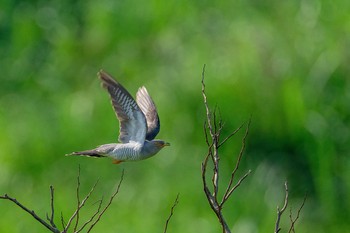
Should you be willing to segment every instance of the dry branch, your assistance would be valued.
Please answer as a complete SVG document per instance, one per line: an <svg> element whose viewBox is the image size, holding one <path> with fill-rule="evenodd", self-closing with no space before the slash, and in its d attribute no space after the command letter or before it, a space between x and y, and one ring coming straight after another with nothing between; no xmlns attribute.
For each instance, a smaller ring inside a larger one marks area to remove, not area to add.
<svg viewBox="0 0 350 233"><path fill-rule="evenodd" d="M50 194L51 198L50 201L51 213L50 218L47 213L47 219L51 225L52 227L57 228L54 222L54 188L51 184L50 187Z"/></svg>
<svg viewBox="0 0 350 233"><path fill-rule="evenodd" d="M99 221L103 215L109 207L111 204L114 198L119 192L120 187L124 177L124 170L122 170L122 173L121 178L119 182L115 191L110 198L109 201L105 207L102 211L98 216L96 220L91 225L88 231L86 232L90 232L92 229Z"/></svg>
<svg viewBox="0 0 350 233"><path fill-rule="evenodd" d="M292 216L292 209L290 209L290 217L289 215L291 223L291 224L290 228L288 232L290 233L291 232L295 233L295 224L299 218L300 216L301 211L305 204L307 197L307 195L305 195L302 203L297 212L297 215L294 220Z"/></svg>
<svg viewBox="0 0 350 233"><path fill-rule="evenodd" d="M282 215L285 211L288 205L289 195L288 184L286 180L285 185L285 195L283 207L280 209L277 205L277 216L274 233L279 233L281 229L280 224L281 219ZM307 198L306 194L301 205L297 212L297 216L293 220L292 213L292 209L290 209L290 213L289 217L291 222L291 225L289 230L288 233L293 232L295 233L295 229L294 228L295 224L299 218L300 216L301 211L305 204Z"/></svg>
<svg viewBox="0 0 350 233"><path fill-rule="evenodd" d="M55 227L51 225L44 220L35 213L34 210L30 210L22 204L16 200L16 199L9 196L10 195L4 194L6 195L0 196L0 199L5 199L10 201L14 203L26 212L33 216L38 222L39 222L52 232L57 233L61 232Z"/></svg>
<svg viewBox="0 0 350 233"><path fill-rule="evenodd" d="M98 179L95 183L89 192L82 201L80 204L80 196L79 192L80 188L80 167L79 170L77 178L77 201L78 205L75 211L72 215L68 222L64 228L63 233L67 232L71 225L72 221L76 218L76 223L74 229L74 233L76 230L77 226L79 222L79 213L81 209L85 204L90 197L91 195L94 191L98 183Z"/></svg>
<svg viewBox="0 0 350 233"><path fill-rule="evenodd" d="M281 217L283 213L286 209L288 204L288 184L289 183L285 182L285 195L284 204L281 210L277 205L277 218L275 226L275 229L274 233L278 233L281 229L280 227L280 223Z"/></svg>
<svg viewBox="0 0 350 233"><path fill-rule="evenodd" d="M37 215L34 211L29 209L14 198L6 194L0 197L0 199L8 200L12 202L18 206L23 210L31 215L34 219L40 223L52 232L57 233L65 233L69 230L73 232L78 233L82 231L86 227L91 224L87 232L90 232L94 226L98 223L103 215L111 204L114 198L118 194L124 175L124 170L122 171L121 178L116 189L111 196L107 204L100 213L102 206L102 199L98 201L99 205L95 213L78 229L80 218L79 218L81 210L90 197L94 191L98 182L95 183L89 192L81 202L80 199L80 166L79 169L77 179L77 192L76 196L77 200L77 207L66 225L62 212L61 215L62 231L58 229L58 228L54 222L54 212L55 214L54 205L54 190L53 186L50 186L50 193L51 197L50 202L51 214L46 214L47 221ZM75 225L72 224L75 218ZM74 226L73 229L70 229L73 225ZM94 220L97 215L96 221Z"/></svg>
<svg viewBox="0 0 350 233"><path fill-rule="evenodd" d="M223 196L219 197L220 165L219 164L220 160L219 149L224 144L243 127L244 124L232 132L222 140L220 140L223 125L220 115L217 120L217 108L215 108L213 112L210 111L205 90L204 75L205 77L205 66L204 64L202 75L202 92L203 100L206 111L206 120L204 124L204 130L206 143L208 147L208 151L201 166L203 187L207 199L211 208L217 217L224 233L230 233L230 230L223 215L222 210L225 203L233 193L249 175L251 171L249 170L234 184L235 175L239 168L245 147L251 121L251 119L249 119L245 133L242 140L242 144L240 152L238 155L234 169L232 171L230 179L227 185ZM207 182L207 169L209 160L212 162L213 168L212 178L211 179L212 187L210 188Z"/></svg>

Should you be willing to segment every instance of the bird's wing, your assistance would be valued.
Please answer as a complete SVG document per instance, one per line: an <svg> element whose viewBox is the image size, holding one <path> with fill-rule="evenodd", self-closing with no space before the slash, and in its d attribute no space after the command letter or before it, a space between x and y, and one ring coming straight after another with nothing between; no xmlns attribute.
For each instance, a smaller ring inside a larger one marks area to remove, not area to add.
<svg viewBox="0 0 350 233"><path fill-rule="evenodd" d="M116 113L118 119L120 123L119 141L123 143L127 143L131 141L138 142L142 144L144 143L145 138L147 130L147 126L145 117L135 101L125 88L111 77L111 76L102 70L98 74L102 82L102 86L107 90L110 96L113 107Z"/></svg>
<svg viewBox="0 0 350 233"><path fill-rule="evenodd" d="M148 140L153 140L159 132L160 130L160 122L156 107L152 99L148 93L146 88L144 87L140 87L136 95L136 100L138 105L142 111L146 118L148 131L147 129L146 138Z"/></svg>

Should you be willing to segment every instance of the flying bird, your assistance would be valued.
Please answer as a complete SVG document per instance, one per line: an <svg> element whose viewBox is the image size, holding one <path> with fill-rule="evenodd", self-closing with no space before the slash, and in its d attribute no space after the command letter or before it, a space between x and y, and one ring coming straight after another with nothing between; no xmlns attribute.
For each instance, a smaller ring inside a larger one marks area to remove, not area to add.
<svg viewBox="0 0 350 233"><path fill-rule="evenodd" d="M70 153L66 155L74 155L94 157L108 157L112 158L115 165L125 161L134 161L143 160L153 156L159 152L163 147L171 145L169 143L162 140L154 139L160 130L160 122L156 107L146 88L143 86L138 89L136 96L136 102L125 88L108 74L102 70L97 74L102 82L102 87L108 91L114 110L119 121L119 143L113 143L101 145L94 149Z"/></svg>

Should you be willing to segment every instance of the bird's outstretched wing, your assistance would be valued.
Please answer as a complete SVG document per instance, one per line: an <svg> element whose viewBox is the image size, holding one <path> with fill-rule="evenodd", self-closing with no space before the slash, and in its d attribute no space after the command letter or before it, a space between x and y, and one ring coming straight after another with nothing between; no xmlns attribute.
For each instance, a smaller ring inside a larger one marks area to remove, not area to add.
<svg viewBox="0 0 350 233"><path fill-rule="evenodd" d="M148 93L146 88L144 87L140 87L136 95L136 100L139 107L142 111L146 118L148 131L147 129L146 138L148 140L153 140L159 132L160 130L160 122L156 107L152 99Z"/></svg>
<svg viewBox="0 0 350 233"><path fill-rule="evenodd" d="M142 144L144 143L145 138L147 130L147 126L145 117L135 101L126 89L120 84L116 81L108 74L102 70L98 74L98 75L102 82L102 86L107 90L110 96L113 107L115 111L120 124L119 141L123 143L127 143L131 141L138 142Z"/></svg>

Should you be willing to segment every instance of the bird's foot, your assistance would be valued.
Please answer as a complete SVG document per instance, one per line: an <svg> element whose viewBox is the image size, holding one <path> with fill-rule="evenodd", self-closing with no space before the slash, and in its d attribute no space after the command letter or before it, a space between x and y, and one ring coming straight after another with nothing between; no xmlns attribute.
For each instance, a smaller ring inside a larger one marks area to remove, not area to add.
<svg viewBox="0 0 350 233"><path fill-rule="evenodd" d="M121 160L113 159L113 162L111 163L115 164L119 164L124 161Z"/></svg>

